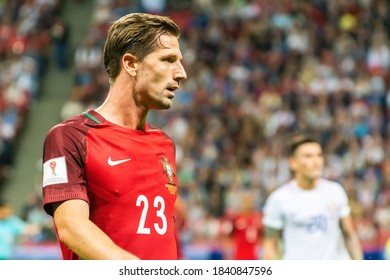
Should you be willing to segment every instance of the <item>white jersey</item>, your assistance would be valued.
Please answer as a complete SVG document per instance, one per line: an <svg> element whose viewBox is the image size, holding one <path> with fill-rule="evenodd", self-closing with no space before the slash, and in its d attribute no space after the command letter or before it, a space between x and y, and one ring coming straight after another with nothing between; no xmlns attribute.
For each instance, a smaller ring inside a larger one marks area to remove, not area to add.
<svg viewBox="0 0 390 280"><path fill-rule="evenodd" d="M322 178L317 181L315 188L311 190L306 190L298 186L296 181L292 180L271 193L265 204L264 211L263 222L265 226L282 230L283 232L283 259L308 260L316 260L325 259L329 260L344 259L351 259L345 245L340 226L340 219L350 215L350 209L346 193L340 184Z"/></svg>

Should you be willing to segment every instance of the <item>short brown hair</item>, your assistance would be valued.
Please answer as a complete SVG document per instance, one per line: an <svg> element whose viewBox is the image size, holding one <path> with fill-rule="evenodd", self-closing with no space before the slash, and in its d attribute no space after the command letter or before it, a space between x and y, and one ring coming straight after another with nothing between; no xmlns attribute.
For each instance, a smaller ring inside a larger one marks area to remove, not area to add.
<svg viewBox="0 0 390 280"><path fill-rule="evenodd" d="M314 135L308 134L296 134L292 136L292 137L287 148L287 153L288 157L290 157L294 156L295 153L299 146L300 146L306 143L316 143L320 144L320 143L316 138Z"/></svg>
<svg viewBox="0 0 390 280"><path fill-rule="evenodd" d="M111 82L119 75L121 65L120 64L122 56L126 53L130 53L135 56L141 61L156 48L156 42L161 35L166 34L170 34L179 38L180 34L180 30L177 24L169 18L164 16L139 13L134 13L123 16L114 22L109 29L103 52L104 56L104 66Z"/></svg>

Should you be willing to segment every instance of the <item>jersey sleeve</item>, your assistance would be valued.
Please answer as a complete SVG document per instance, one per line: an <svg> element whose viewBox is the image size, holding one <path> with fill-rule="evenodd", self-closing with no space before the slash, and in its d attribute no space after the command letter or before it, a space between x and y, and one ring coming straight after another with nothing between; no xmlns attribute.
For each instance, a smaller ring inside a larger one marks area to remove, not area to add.
<svg viewBox="0 0 390 280"><path fill-rule="evenodd" d="M73 199L80 199L89 202L86 189L86 177L84 168L85 150L85 137L82 130L70 125L61 124L52 128L47 135L45 139L43 150L43 203L44 209L49 215L53 215L52 203Z"/></svg>
<svg viewBox="0 0 390 280"><path fill-rule="evenodd" d="M347 195L344 189L341 185L338 185L340 194L340 217L343 218L347 217L350 214L351 210L349 204L348 196Z"/></svg>
<svg viewBox="0 0 390 280"><path fill-rule="evenodd" d="M277 195L277 193L272 193L268 198L264 206L263 213L263 222L264 226L273 228L278 229L282 229L283 227L283 214L280 201L280 196Z"/></svg>

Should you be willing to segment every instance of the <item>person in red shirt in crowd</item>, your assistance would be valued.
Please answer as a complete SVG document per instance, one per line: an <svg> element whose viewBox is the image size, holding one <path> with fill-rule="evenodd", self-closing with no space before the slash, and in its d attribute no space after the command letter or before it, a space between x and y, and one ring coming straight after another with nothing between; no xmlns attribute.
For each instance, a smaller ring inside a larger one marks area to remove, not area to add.
<svg viewBox="0 0 390 280"><path fill-rule="evenodd" d="M128 14L114 22L109 29L103 52L105 68L109 77L110 89L103 104L95 110L91 109L73 118L66 120L52 128L46 136L43 149L43 205L46 212L53 217L64 259L177 259L177 250L174 218L178 184L175 157L175 145L171 138L162 131L146 122L148 111L170 108L180 83L186 76L178 41L180 30L176 23L167 17L147 14Z"/></svg>
<svg viewBox="0 0 390 280"><path fill-rule="evenodd" d="M254 199L252 194L248 192L245 192L242 197L241 202L241 209L236 213L229 213L222 223L222 231L224 235L229 237L233 243L232 259L237 260L255 260L259 259L259 246L261 243L262 229L263 231L262 222L262 217L260 211L257 211L254 206Z"/></svg>

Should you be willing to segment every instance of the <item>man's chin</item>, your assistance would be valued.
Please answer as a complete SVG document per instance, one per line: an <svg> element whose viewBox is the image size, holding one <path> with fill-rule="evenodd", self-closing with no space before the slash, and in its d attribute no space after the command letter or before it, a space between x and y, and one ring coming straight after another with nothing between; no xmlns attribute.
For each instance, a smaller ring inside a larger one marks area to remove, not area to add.
<svg viewBox="0 0 390 280"><path fill-rule="evenodd" d="M311 174L311 178L313 181L319 179L322 175L322 173L314 173L316 174Z"/></svg>
<svg viewBox="0 0 390 280"><path fill-rule="evenodd" d="M160 104L154 108L152 109L157 110L165 110L171 108L171 107L173 103L174 102L165 102Z"/></svg>

